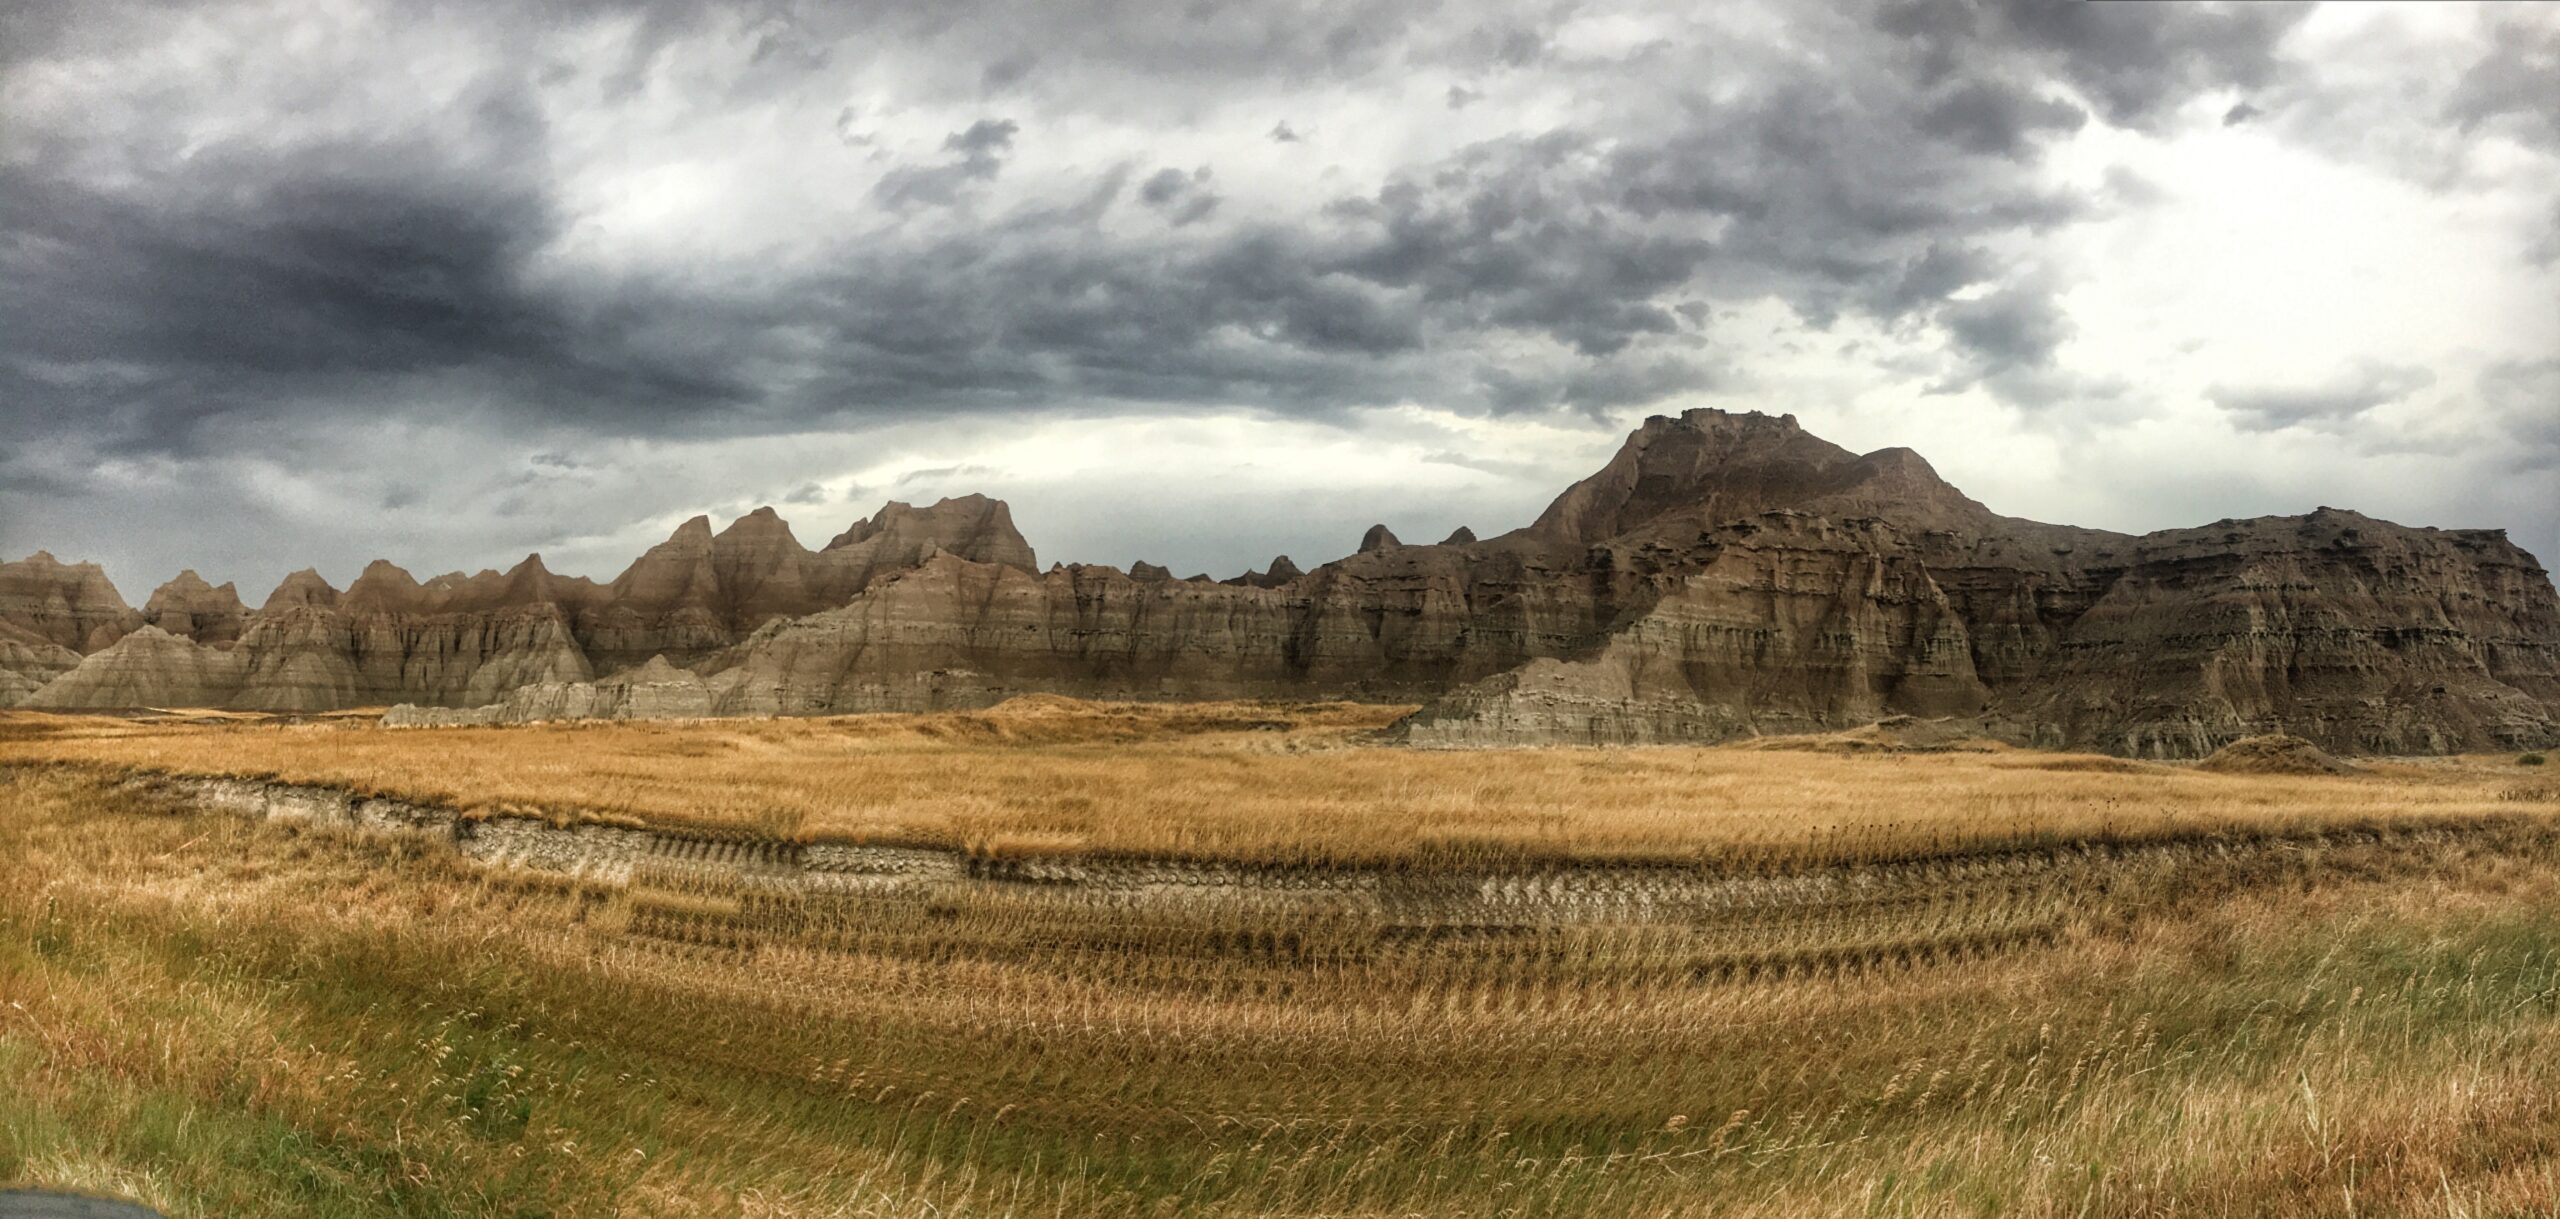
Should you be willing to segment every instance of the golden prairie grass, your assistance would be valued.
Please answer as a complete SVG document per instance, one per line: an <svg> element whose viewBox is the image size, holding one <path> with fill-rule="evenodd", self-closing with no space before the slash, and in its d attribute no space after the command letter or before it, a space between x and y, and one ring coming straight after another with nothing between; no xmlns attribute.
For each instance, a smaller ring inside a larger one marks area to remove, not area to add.
<svg viewBox="0 0 2560 1219"><path fill-rule="evenodd" d="M1801 859L1871 859L2053 840L2134 840L2560 811L2560 793L2520 781L2513 765L2379 765L2347 778L2220 774L2106 758L2009 750L1831 755L1743 747L1415 752L1364 743L1405 709L1341 704L1108 705L1039 697L971 713L391 731L360 719L301 724L181 723L28 715L0 716L0 760L83 762L187 774L275 777L487 810L527 809L565 820L752 827L804 841L889 841L1027 854L1100 853L1327 865L1518 859L1683 860L1743 850Z"/></svg>
<svg viewBox="0 0 2560 1219"><path fill-rule="evenodd" d="M0 1103L0 1176L142 1196L174 1215L1430 1215L1790 1216L2533 1215L2560 1205L2560 846L2529 823L2325 847L2212 854L2149 890L2139 919L2106 916L2127 885L2088 891L2044 947L1910 964L1848 955L1819 970L1720 981L1641 969L1622 941L1453 939L1354 966L1270 959L1263 935L1132 924L1077 967L1070 925L1034 891L1010 906L846 907L833 933L803 910L726 905L675 877L622 889L468 866L443 848L190 814L90 770L0 766Z"/></svg>

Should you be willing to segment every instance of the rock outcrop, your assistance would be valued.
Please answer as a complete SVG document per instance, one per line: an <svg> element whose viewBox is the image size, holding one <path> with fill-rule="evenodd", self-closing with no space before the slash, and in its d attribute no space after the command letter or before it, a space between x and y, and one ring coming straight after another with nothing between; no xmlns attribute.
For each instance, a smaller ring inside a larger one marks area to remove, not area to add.
<svg viewBox="0 0 2560 1219"><path fill-rule="evenodd" d="M39 551L22 560L0 563L0 622L29 637L83 654L100 651L143 624L141 615L132 609L96 563L63 564L47 551Z"/></svg>
<svg viewBox="0 0 2560 1219"><path fill-rule="evenodd" d="M0 708L16 706L38 690L78 666L82 658L79 653L5 622L0 622Z"/></svg>
<svg viewBox="0 0 2560 1219"><path fill-rule="evenodd" d="M86 658L73 669L26 696L19 705L35 709L81 709L161 707L221 707L231 705L238 696L249 657L245 652L206 646L147 624Z"/></svg>
<svg viewBox="0 0 2560 1219"><path fill-rule="evenodd" d="M388 709L383 722L389 727L439 727L499 725L582 719L645 720L700 718L713 714L712 690L697 674L672 666L661 656L638 668L591 682L542 682L518 687L497 703L469 708L430 707L402 704Z"/></svg>
<svg viewBox="0 0 2560 1219"><path fill-rule="evenodd" d="M237 639L248 613L232 583L212 587L192 570L187 570L155 591L142 610L143 621L168 633L208 644L224 644Z"/></svg>
<svg viewBox="0 0 2560 1219"><path fill-rule="evenodd" d="M1001 502L970 495L921 508L893 503L813 552L766 508L729 524L690 520L608 585L556 576L534 555L510 569L418 580L384 562L340 592L309 571L288 578L254 614L190 574L132 612L97 571L40 557L0 567L0 699L48 707L200 704L293 711L404 703L403 723L496 723L564 717L811 713L973 707L1036 691L1107 699L1354 698L1425 704L1398 732L1416 744L1699 742L1762 734L1835 732L1882 720L1959 724L2011 742L2193 758L2241 737L2286 731L2336 753L2529 748L2560 742L2560 598L2541 566L2495 531L2411 529L2333 509L2135 536L2006 518L1965 496L1908 449L1855 454L1804 432L1792 417L1696 411L1648 420L1601 471L1565 490L1531 526L1485 540L1462 528L1440 545L1405 545L1380 525L1350 555L1305 572L1285 557L1238 578L1177 580L1157 565L1039 567Z"/></svg>

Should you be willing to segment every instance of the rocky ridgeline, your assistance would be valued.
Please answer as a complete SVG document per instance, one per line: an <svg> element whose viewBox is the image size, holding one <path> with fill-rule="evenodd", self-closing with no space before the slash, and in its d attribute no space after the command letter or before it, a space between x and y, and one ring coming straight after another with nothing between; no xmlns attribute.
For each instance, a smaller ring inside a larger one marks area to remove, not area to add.
<svg viewBox="0 0 2560 1219"><path fill-rule="evenodd" d="M1398 731L1414 744L1702 742L1760 733L1837 730L1900 714L1957 719L2005 740L2152 756L2199 756L2240 737L2284 731L2341 754L2539 747L2560 741L2560 599L2542 566L2496 531L2412 529L2334 509L2134 536L2004 518L1960 493L1909 449L1853 454L1806 432L1790 417L1696 411L1648 420L1603 469L1568 489L1529 527L1483 540L1463 528L1438 545L1407 544L1380 525L1347 557L1304 571L1285 557L1223 583L1146 564L1039 568L1002 502L971 496L919 509L896 503L811 551L768 509L718 530L697 517L608 585L551 575L534 556L510 570L418 580L379 562L341 593L309 571L288 578L256 612L188 572L132 611L97 569L40 556L0 566L0 703L50 708L200 705L287 712L409 703L395 723L964 709L1035 691L1110 699L1355 698L1426 705Z"/></svg>

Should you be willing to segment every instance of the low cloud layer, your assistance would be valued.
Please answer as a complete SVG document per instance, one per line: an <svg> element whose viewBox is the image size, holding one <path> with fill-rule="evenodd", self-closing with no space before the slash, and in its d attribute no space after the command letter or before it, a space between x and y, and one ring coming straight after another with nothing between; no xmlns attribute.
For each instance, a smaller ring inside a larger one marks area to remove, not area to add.
<svg viewBox="0 0 2560 1219"><path fill-rule="evenodd" d="M2059 5L2028 0L1791 6L1588 3L883 5L208 3L101 0L0 16L0 552L80 551L143 590L187 562L254 584L310 560L344 573L376 553L426 567L495 564L534 547L593 558L696 511L798 497L807 514L868 512L872 470L971 465L1052 557L1126 562L1093 509L1050 543L1028 501L1053 502L1074 437L1125 438L1084 462L1102 504L1138 470L1185 462L1120 516L1186 524L1130 531L1220 570L1342 553L1335 520L1462 504L1522 520L1574 470L1499 452L1503 426L1557 454L1599 453L1644 414L1702 404L1790 411L1847 443L1911 443L2000 509L2138 529L2225 514L2345 502L2445 525L2501 524L2554 558L2550 368L2559 339L2560 193L2559 16L2519 6ZM2166 429L2257 456L2242 487L2119 469ZM1267 452L1253 486L1324 505L1299 534L1221 493ZM1331 436L1406 462L1404 474L1344 472ZM1164 440L1161 424L1200 424L1233 450ZM1429 460L1456 442L1489 450L1475 466Z"/></svg>

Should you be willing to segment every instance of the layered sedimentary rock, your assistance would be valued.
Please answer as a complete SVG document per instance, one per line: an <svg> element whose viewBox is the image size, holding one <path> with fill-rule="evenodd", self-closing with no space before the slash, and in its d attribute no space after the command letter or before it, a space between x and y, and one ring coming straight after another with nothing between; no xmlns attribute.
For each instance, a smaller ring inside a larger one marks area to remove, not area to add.
<svg viewBox="0 0 2560 1219"><path fill-rule="evenodd" d="M210 644L223 644L237 639L248 613L233 584L226 583L218 587L210 585L192 570L187 570L155 591L142 611L142 620L168 633Z"/></svg>
<svg viewBox="0 0 2560 1219"><path fill-rule="evenodd" d="M44 686L78 666L82 659L79 653L5 622L0 622L0 708L15 706Z"/></svg>
<svg viewBox="0 0 2560 1219"><path fill-rule="evenodd" d="M660 656L641 667L591 682L541 682L518 687L497 703L468 708L393 706L384 717L385 725L395 727L477 726L588 719L639 720L698 718L714 714L711 688L695 673L674 667Z"/></svg>
<svg viewBox="0 0 2560 1219"><path fill-rule="evenodd" d="M2324 507L2308 515L2235 521L2145 536L2131 548L2126 568L2073 620L2040 678L2003 701L2011 734L2029 740L2096 745L2127 754L2196 757L2238 737L2279 730L2346 753L2434 753L2460 749L2526 747L2551 741L2560 718L2560 608L2545 570L2499 531L2414 529Z"/></svg>
<svg viewBox="0 0 2560 1219"><path fill-rule="evenodd" d="M841 606L876 580L945 553L970 562L1031 571L1037 562L1002 502L971 494L920 508L896 501L844 531L817 552L806 549L772 508L760 508L715 535L707 518L695 518L629 568L601 595L581 604L576 622L578 636L599 668L611 672L664 654L680 665L699 663L777 618L802 616Z"/></svg>
<svg viewBox="0 0 2560 1219"><path fill-rule="evenodd" d="M188 705L293 712L412 703L446 708L489 705L524 687L574 687L663 657L685 664L721 653L767 622L845 605L873 581L939 556L1028 570L1033 559L1001 502L971 495L920 508L894 502L817 552L806 549L772 509L759 509L716 533L703 517L687 522L609 585L554 574L533 554L504 572L447 573L422 582L388 561L375 561L343 593L310 569L287 576L254 614L244 611L232 586L211 587L190 571L162 587L140 614L127 608L95 565L62 565L44 553L0 571L0 629L0 698L53 709ZM120 652L110 647L147 620L161 633Z"/></svg>
<svg viewBox="0 0 2560 1219"><path fill-rule="evenodd" d="M1003 503L974 496L920 508L895 503L811 551L768 509L718 529L697 517L607 585L555 576L532 556L511 570L419 580L381 563L341 593L304 571L231 626L236 599L183 576L135 614L95 572L42 559L0 568L0 698L61 707L190 702L293 711L399 702L480 712L403 711L405 722L498 722L579 716L813 713L979 706L1027 691L1114 698L1348 697L1428 704L1401 732L1425 744L1706 741L1759 733L1835 730L1903 714L1970 726L2019 742L2189 757L2245 735L2285 730L2342 753L2507 748L2560 740L2560 596L2535 560L2494 532L2411 529L2334 510L2134 536L2006 518L1965 496L1908 449L1854 454L1804 432L1791 417L1700 411L1645 422L1606 467L1564 492L1531 526L1485 540L1462 528L1440 545L1406 545L1380 525L1348 556L1304 572L1284 557L1239 578L1176 580L1162 567L1037 566Z"/></svg>
<svg viewBox="0 0 2560 1219"><path fill-rule="evenodd" d="M1869 518L1845 525L1799 512L1774 509L1728 527L1725 540L1674 588L1615 630L1589 656L1538 659L1451 694L1403 725L1409 739L1422 745L1525 741L1568 743L1652 743L1719 740L1761 732L1817 731L1899 715L1968 716L1980 714L1992 698L1974 666L1968 633L1957 608L1887 523Z"/></svg>
<svg viewBox="0 0 2560 1219"><path fill-rule="evenodd" d="M81 661L78 666L25 697L20 705L37 709L169 707L220 707L233 703L249 658L245 652L204 646L147 624Z"/></svg>
<svg viewBox="0 0 2560 1219"><path fill-rule="evenodd" d="M0 622L26 636L83 654L101 650L143 624L141 616L129 606L99 566L93 563L63 564L47 551L39 551L22 560L0 563Z"/></svg>

